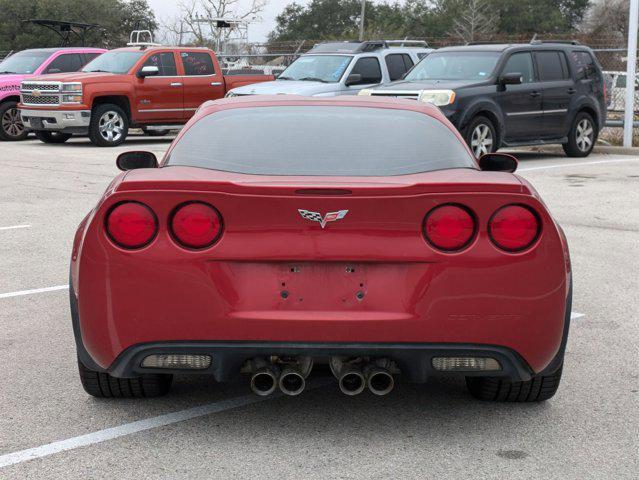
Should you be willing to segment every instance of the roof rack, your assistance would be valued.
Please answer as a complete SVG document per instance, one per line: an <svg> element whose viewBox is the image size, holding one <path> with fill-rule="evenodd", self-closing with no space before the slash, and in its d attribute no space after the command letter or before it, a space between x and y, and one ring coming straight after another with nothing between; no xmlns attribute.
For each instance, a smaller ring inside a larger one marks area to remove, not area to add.
<svg viewBox="0 0 639 480"><path fill-rule="evenodd" d="M496 41L474 41L470 42L466 42L466 46L481 45L508 45L509 43L510 42Z"/></svg>
<svg viewBox="0 0 639 480"><path fill-rule="evenodd" d="M72 34L76 36L81 43L81 46L85 46L85 40L87 32L95 28L101 28L100 24L91 24L75 22L44 19L30 19L22 21L25 23L30 23L47 28L55 32L61 39L61 47L70 46Z"/></svg>
<svg viewBox="0 0 639 480"><path fill-rule="evenodd" d="M161 44L153 42L153 36L151 30L133 30L130 35L130 40L127 44L127 46L139 46L144 48L150 46L158 46ZM142 41L141 38L143 39L146 35L149 41Z"/></svg>
<svg viewBox="0 0 639 480"><path fill-rule="evenodd" d="M388 46L411 47L421 47L428 48L429 46L427 42L423 40L416 40L404 39L402 40L386 40L385 42Z"/></svg>
<svg viewBox="0 0 639 480"><path fill-rule="evenodd" d="M541 44L562 44L577 45L581 45L580 41L574 40L548 40L546 41L542 40L538 40L534 37L530 42L530 44L536 45Z"/></svg>
<svg viewBox="0 0 639 480"><path fill-rule="evenodd" d="M405 46L409 44L414 47L428 47L428 44L422 40L369 40L367 41L329 41L315 44L309 52L318 53L329 53L340 52L357 53L370 52L396 46Z"/></svg>

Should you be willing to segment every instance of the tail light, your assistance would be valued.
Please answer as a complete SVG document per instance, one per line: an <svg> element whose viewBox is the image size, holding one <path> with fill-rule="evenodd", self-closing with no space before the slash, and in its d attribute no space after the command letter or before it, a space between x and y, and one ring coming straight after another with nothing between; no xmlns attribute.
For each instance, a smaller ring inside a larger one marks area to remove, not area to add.
<svg viewBox="0 0 639 480"><path fill-rule="evenodd" d="M127 201L118 204L111 209L107 216L106 223L106 231L111 240L120 247L131 249L140 248L150 243L158 232L158 222L156 217L152 210L147 206L139 202Z"/></svg>
<svg viewBox="0 0 639 480"><path fill-rule="evenodd" d="M423 228L425 237L430 244L439 249L445 251L455 251L460 250L468 245L473 238L476 230L476 224L473 216L467 208L460 205L450 204L446 204L435 208L428 213L425 218Z"/></svg>
<svg viewBox="0 0 639 480"><path fill-rule="evenodd" d="M210 205L200 202L190 202L178 206L172 215L170 221L171 232L175 240L183 246L189 248L199 249L208 247L215 243L219 238L222 232L222 219L218 211Z"/></svg>
<svg viewBox="0 0 639 480"><path fill-rule="evenodd" d="M528 207L520 205L508 205L501 208L494 213L488 224L488 232L491 239L496 246L504 250L514 252L525 250L533 244L539 236L540 230L540 222L537 214Z"/></svg>

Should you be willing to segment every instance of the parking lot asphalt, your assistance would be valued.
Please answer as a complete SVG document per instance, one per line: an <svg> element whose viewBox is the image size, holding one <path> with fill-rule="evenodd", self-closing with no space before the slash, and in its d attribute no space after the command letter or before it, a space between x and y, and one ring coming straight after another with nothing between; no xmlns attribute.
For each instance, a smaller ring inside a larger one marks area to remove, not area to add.
<svg viewBox="0 0 639 480"><path fill-rule="evenodd" d="M562 385L554 398L542 404L495 404L476 401L467 394L462 380L435 379L421 386L402 383L387 397L341 395L335 381L324 377L315 378L313 388L298 397L253 397L244 378L225 384L215 384L207 377L178 377L169 396L151 400L99 400L84 394L77 374L67 292L69 255L75 228L116 174L115 159L118 152L144 148L160 154L170 145L168 140L133 138L122 147L102 150L79 138L64 145L46 145L34 140L17 143L0 143L0 479L49 478L383 478L430 479L491 478L636 479L639 471L639 215L639 157L595 155L583 160L541 153L520 152L520 174L533 183L565 230L570 244L574 273L574 311L583 314L572 322ZM49 291L26 292L53 287Z"/></svg>

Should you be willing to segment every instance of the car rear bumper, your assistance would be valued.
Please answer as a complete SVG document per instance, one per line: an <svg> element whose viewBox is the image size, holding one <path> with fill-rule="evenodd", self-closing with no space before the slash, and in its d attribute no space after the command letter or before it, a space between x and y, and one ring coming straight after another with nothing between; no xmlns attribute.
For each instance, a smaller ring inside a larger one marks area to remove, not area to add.
<svg viewBox="0 0 639 480"><path fill-rule="evenodd" d="M29 109L21 108L20 111L24 125L31 130L40 131L53 131L67 133L87 133L91 115L91 110L49 110Z"/></svg>

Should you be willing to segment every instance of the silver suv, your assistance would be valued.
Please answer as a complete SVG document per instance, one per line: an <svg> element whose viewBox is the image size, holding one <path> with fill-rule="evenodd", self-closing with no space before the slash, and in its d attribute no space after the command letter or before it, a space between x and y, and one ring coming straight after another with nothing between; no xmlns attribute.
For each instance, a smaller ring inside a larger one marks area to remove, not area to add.
<svg viewBox="0 0 639 480"><path fill-rule="evenodd" d="M239 87L229 91L226 96L293 94L308 96L323 96L356 95L361 89L401 79L408 70L433 50L424 41L399 40L397 41L329 42L319 44L296 60L273 81Z"/></svg>

